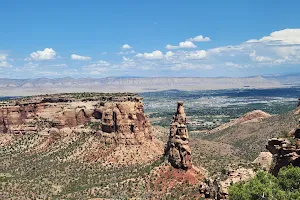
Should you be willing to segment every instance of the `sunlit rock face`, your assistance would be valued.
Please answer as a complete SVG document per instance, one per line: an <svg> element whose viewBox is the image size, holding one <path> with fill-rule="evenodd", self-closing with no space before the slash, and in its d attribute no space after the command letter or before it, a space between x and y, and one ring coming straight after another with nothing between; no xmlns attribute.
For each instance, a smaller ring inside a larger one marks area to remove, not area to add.
<svg viewBox="0 0 300 200"><path fill-rule="evenodd" d="M67 128L72 129L88 129L103 138L104 142L111 143L134 145L143 143L146 140L152 140L152 128L150 123L144 113L142 98L135 94L127 93L105 94L107 93L73 93L71 94L62 94L35 96L14 100L0 102L0 133L9 134L46 133L50 133L50 129L55 130L59 135L60 130Z"/></svg>
<svg viewBox="0 0 300 200"><path fill-rule="evenodd" d="M170 132L166 150L165 152L167 156L169 161L172 165L174 168L188 169L192 168L191 155L191 150L189 145L189 141L188 132L186 125L186 115L184 109L183 102L178 102L177 105L177 111L173 117L173 120L170 126Z"/></svg>

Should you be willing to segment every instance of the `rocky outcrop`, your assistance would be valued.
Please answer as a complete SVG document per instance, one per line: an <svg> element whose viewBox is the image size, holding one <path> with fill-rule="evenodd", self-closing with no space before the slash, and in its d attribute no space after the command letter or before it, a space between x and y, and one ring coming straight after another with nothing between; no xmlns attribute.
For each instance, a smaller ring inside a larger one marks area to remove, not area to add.
<svg viewBox="0 0 300 200"><path fill-rule="evenodd" d="M235 170L230 169L228 170L227 179L222 181L215 179L215 180L208 178L203 182L200 183L199 191L205 198L210 199L216 199L218 200L229 199L228 192L229 186L234 183L236 183L242 181L246 181L254 177L255 173L252 169L240 168Z"/></svg>
<svg viewBox="0 0 300 200"><path fill-rule="evenodd" d="M253 161L253 163L260 167L262 169L268 171L270 170L273 160L273 157L271 153L269 152L261 152L257 158Z"/></svg>
<svg viewBox="0 0 300 200"><path fill-rule="evenodd" d="M273 138L268 141L268 144L266 148L273 154L274 158L274 166L271 170L272 174L277 175L281 167L287 166L291 164L294 166L296 166L300 167L300 143L299 139L290 140L286 138Z"/></svg>
<svg viewBox="0 0 300 200"><path fill-rule="evenodd" d="M170 126L170 132L166 150L165 153L167 156L169 161L172 165L174 168L188 169L192 168L191 155L191 150L189 145L189 141L188 132L186 125L186 115L184 109L183 102L178 102L177 105L177 111L173 117L173 121Z"/></svg>
<svg viewBox="0 0 300 200"><path fill-rule="evenodd" d="M152 140L152 128L150 123L144 113L142 98L137 95L129 93L106 94L104 93L71 93L69 94L46 95L24 98L15 100L3 101L0 104L0 133L16 134L37 133L43 132L47 134L53 135L57 138L61 129L66 128L73 129L84 128L89 130L102 137L104 142L109 143L126 144L130 145L135 144L141 144L145 140Z"/></svg>
<svg viewBox="0 0 300 200"><path fill-rule="evenodd" d="M288 133L287 138L273 138L269 140L267 145L266 148L273 154L274 160L274 166L271 170L271 172L275 175L277 175L281 167L287 166L291 164L294 166L296 166L300 167L300 121L299 119L299 123L296 129L294 129Z"/></svg>

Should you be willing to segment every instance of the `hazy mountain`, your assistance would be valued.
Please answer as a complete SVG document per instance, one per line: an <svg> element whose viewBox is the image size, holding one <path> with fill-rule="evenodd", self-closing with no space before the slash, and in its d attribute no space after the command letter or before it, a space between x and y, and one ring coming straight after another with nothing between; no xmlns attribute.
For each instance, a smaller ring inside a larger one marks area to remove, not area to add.
<svg viewBox="0 0 300 200"><path fill-rule="evenodd" d="M156 91L176 89L181 90L205 90L224 89L247 88L275 88L286 87L286 81L280 81L283 79L274 77L273 78L267 77L256 76L254 77L235 78L231 77L201 78L183 77L156 77L152 78L132 77L118 77L96 78L79 78L77 79L68 77L66 78L59 78L51 79L47 78L29 79L0 79L0 96L12 96L53 93L64 92L121 92L137 92Z"/></svg>

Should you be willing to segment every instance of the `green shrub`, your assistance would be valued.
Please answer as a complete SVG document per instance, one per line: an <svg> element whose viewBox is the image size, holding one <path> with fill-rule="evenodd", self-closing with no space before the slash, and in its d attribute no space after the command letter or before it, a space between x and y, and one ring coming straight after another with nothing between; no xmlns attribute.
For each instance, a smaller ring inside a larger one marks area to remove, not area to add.
<svg viewBox="0 0 300 200"><path fill-rule="evenodd" d="M229 193L230 199L235 200L256 200L261 199L261 200L265 199L272 200L291 200L300 199L300 168L298 167L288 166L290 167L285 167L281 169L277 177L274 176L266 172L262 171L258 172L256 176L252 180L248 181L250 182L233 184L229 189Z"/></svg>

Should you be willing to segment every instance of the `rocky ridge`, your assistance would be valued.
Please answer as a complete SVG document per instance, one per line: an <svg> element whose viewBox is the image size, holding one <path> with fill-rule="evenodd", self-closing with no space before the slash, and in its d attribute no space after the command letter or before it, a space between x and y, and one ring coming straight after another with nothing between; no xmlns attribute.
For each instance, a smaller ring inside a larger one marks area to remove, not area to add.
<svg viewBox="0 0 300 200"><path fill-rule="evenodd" d="M255 110L250 112L249 112L245 114L241 117L233 120L227 123L223 124L220 126L208 132L209 133L215 133L219 131L223 130L229 127L233 126L237 124L249 123L254 122L259 122L272 116L272 115L269 114L261 110Z"/></svg>

